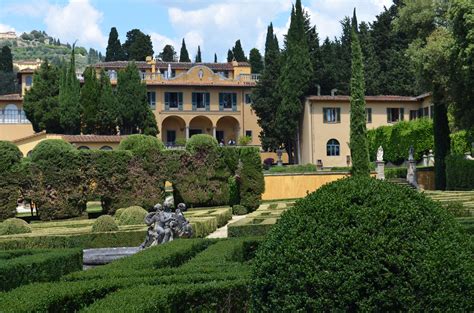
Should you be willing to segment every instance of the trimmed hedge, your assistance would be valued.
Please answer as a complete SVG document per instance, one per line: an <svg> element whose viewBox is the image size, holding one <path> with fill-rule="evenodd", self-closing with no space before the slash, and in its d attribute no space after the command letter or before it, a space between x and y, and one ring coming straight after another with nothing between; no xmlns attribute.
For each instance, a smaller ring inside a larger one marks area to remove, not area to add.
<svg viewBox="0 0 474 313"><path fill-rule="evenodd" d="M144 219L148 212L144 209L142 207L136 206L131 206L133 207L129 207L122 211L118 218L118 221L119 225L144 225Z"/></svg>
<svg viewBox="0 0 474 313"><path fill-rule="evenodd" d="M236 215L244 215L248 213L247 208L245 206L239 205L234 205L232 208L233 214Z"/></svg>
<svg viewBox="0 0 474 313"><path fill-rule="evenodd" d="M451 155L446 158L446 186L448 190L474 190L474 161L465 159L463 155Z"/></svg>
<svg viewBox="0 0 474 313"><path fill-rule="evenodd" d="M117 231L120 229L119 228L115 221L113 217L109 215L103 215L101 216L95 220L92 226L92 232L102 232Z"/></svg>
<svg viewBox="0 0 474 313"><path fill-rule="evenodd" d="M254 211L260 204L261 200L261 196L265 189L263 171L258 148L248 147L240 148L240 159L242 166L238 172L240 187L240 204L246 207L249 212Z"/></svg>
<svg viewBox="0 0 474 313"><path fill-rule="evenodd" d="M12 167L20 162L23 156L21 152L17 146L12 143L8 141L0 141L0 174L8 172Z"/></svg>
<svg viewBox="0 0 474 313"><path fill-rule="evenodd" d="M27 222L21 219L15 218L9 218L0 224L0 235L9 235L27 233L31 233L31 228Z"/></svg>
<svg viewBox="0 0 474 313"><path fill-rule="evenodd" d="M119 145L118 150L126 150L131 152L136 155L145 155L149 153L155 153L164 150L165 147L161 140L156 137L147 135L137 134L129 135L121 141Z"/></svg>
<svg viewBox="0 0 474 313"><path fill-rule="evenodd" d="M28 283L37 282L47 282L57 280L62 276L73 271L78 271L82 269L82 250L74 249L66 250L42 250L26 252L22 255L18 255L7 259L0 262L0 291L6 291Z"/></svg>
<svg viewBox="0 0 474 313"><path fill-rule="evenodd" d="M252 310L258 312L283 311L323 311L328 309L338 311L473 311L472 293L474 289L473 273L474 265L472 244L469 238L450 214L438 204L416 191L374 179L352 177L328 184L296 203L294 208L285 212L260 246L254 261L253 280L251 284Z"/></svg>
<svg viewBox="0 0 474 313"><path fill-rule="evenodd" d="M384 169L385 179L400 178L406 178L407 176L407 168L405 167L398 167L396 168L386 168Z"/></svg>
<svg viewBox="0 0 474 313"><path fill-rule="evenodd" d="M219 145L218 144L217 140L213 137L209 135L203 134L196 134L198 135L193 135L186 143L186 150L193 154L195 153L202 152L207 152L216 150Z"/></svg>
<svg viewBox="0 0 474 313"><path fill-rule="evenodd" d="M253 219L247 218L249 219L245 219L235 222L228 226L228 237L243 237L262 236L266 235L270 230L277 222L277 218L259 219Z"/></svg>

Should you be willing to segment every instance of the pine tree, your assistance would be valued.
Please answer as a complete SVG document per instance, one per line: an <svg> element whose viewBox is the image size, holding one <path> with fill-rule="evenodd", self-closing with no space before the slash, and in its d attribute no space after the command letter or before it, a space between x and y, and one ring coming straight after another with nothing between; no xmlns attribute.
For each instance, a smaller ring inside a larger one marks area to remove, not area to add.
<svg viewBox="0 0 474 313"><path fill-rule="evenodd" d="M195 59L195 63L201 63L202 61L200 46L198 46L197 54L196 55Z"/></svg>
<svg viewBox="0 0 474 313"><path fill-rule="evenodd" d="M214 55L214 63L218 63L217 56L216 52Z"/></svg>
<svg viewBox="0 0 474 313"><path fill-rule="evenodd" d="M2 47L0 54L0 71L4 72L9 73L13 72L13 64L11 51L9 47L5 45L5 46Z"/></svg>
<svg viewBox="0 0 474 313"><path fill-rule="evenodd" d="M98 116L98 100L100 97L100 86L96 76L96 73L93 67L87 67L84 73L84 84L81 90L80 99L82 110L82 133L87 134L97 134L98 124L97 118Z"/></svg>
<svg viewBox="0 0 474 313"><path fill-rule="evenodd" d="M60 115L58 95L59 95L59 78L60 74L59 69L55 66L50 64L45 60L37 71L33 74L33 84L31 88L27 90L24 99L23 107L27 118L32 124L33 129L36 133L44 130L49 133L62 133L63 131L60 125Z"/></svg>
<svg viewBox="0 0 474 313"><path fill-rule="evenodd" d="M109 34L108 44L106 50L105 62L114 61L119 61L126 60L126 57L119 39L117 29L114 27L112 27Z"/></svg>
<svg viewBox="0 0 474 313"><path fill-rule="evenodd" d="M234 60L234 56L232 50L229 49L227 55L227 62L232 62Z"/></svg>
<svg viewBox="0 0 474 313"><path fill-rule="evenodd" d="M252 108L258 117L258 123L262 130L259 136L264 150L272 150L276 149L280 146L281 142L278 137L277 130L275 124L276 109L281 101L279 93L277 91L277 81L280 74L280 53L277 39L273 31L273 26L271 23L267 29L266 41L265 45L264 68L262 73L252 93Z"/></svg>
<svg viewBox="0 0 474 313"><path fill-rule="evenodd" d="M177 59L177 55L172 45L165 45L162 52L158 55L158 58L164 62L175 62Z"/></svg>
<svg viewBox="0 0 474 313"><path fill-rule="evenodd" d="M138 29L133 29L126 34L127 39L123 45L123 49L125 54L126 59L132 61L145 61L147 56L153 56L154 53L150 35L146 35Z"/></svg>
<svg viewBox="0 0 474 313"><path fill-rule="evenodd" d="M235 43L235 45L232 50L232 52L234 59L238 62L248 62L248 61L247 57L246 57L240 41L241 40L237 40Z"/></svg>
<svg viewBox="0 0 474 313"><path fill-rule="evenodd" d="M307 94L311 80L312 74L312 67L304 25L304 13L301 4L301 0L297 0L292 11L290 26L286 38L281 74L278 81L278 86L281 96L281 103L277 109L276 122L275 124L282 143L283 142L288 153L290 163L294 162L293 153L297 157L297 137L299 133L299 124L303 111L303 105L304 98Z"/></svg>
<svg viewBox="0 0 474 313"><path fill-rule="evenodd" d="M60 124L65 134L79 134L81 130L81 117L80 94L80 84L77 78L75 68L75 44L73 44L72 49L69 67L64 66L60 80L59 98L60 110Z"/></svg>
<svg viewBox="0 0 474 313"><path fill-rule="evenodd" d="M352 73L350 85L351 91L350 128L350 146L352 162L352 167L351 172L352 176L369 176L370 172L368 147L365 110L365 87L363 61L362 52L356 31L353 28L351 42L352 65L351 67Z"/></svg>
<svg viewBox="0 0 474 313"><path fill-rule="evenodd" d="M252 73L258 74L262 71L264 66L263 62L263 58L258 49L254 48L250 51L249 57L249 61L251 68Z"/></svg>
<svg viewBox="0 0 474 313"><path fill-rule="evenodd" d="M184 37L182 40L182 44L180 52L179 62L191 62L186 46Z"/></svg>
<svg viewBox="0 0 474 313"><path fill-rule="evenodd" d="M97 135L114 135L117 133L118 119L118 105L116 97L112 89L111 83L109 78L104 69L102 69L100 75L99 85L100 95L97 101L97 115L96 119L97 123Z"/></svg>

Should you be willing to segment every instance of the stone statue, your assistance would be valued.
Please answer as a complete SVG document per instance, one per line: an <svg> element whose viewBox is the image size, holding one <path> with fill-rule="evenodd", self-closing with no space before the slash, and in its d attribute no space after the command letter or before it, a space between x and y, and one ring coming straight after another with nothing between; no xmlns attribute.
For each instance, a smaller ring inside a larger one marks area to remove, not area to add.
<svg viewBox="0 0 474 313"><path fill-rule="evenodd" d="M383 156L384 152L382 146L379 146L378 150L377 151L377 161L383 161Z"/></svg>
<svg viewBox="0 0 474 313"><path fill-rule="evenodd" d="M410 146L409 150L409 154L408 161L413 161L414 159L414 147L412 146Z"/></svg>
<svg viewBox="0 0 474 313"><path fill-rule="evenodd" d="M193 234L192 227L181 212L186 211L186 207L184 203L180 203L174 213L171 210L169 203L164 202L163 206L157 203L154 207L154 211L149 213L145 217L144 221L148 228L148 229L145 241L140 245L140 249L143 249L152 246L165 243L171 241L175 238L190 238Z"/></svg>

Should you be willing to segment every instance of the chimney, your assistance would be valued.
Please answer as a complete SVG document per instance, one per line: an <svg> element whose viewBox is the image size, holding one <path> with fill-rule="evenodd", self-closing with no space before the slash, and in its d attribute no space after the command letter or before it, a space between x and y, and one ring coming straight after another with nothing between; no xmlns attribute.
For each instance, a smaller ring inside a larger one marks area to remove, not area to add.
<svg viewBox="0 0 474 313"><path fill-rule="evenodd" d="M331 90L331 96L333 96L334 97L336 92L338 91L337 88L335 88Z"/></svg>
<svg viewBox="0 0 474 313"><path fill-rule="evenodd" d="M319 84L316 84L317 90L317 96L320 96L321 94L321 88Z"/></svg>

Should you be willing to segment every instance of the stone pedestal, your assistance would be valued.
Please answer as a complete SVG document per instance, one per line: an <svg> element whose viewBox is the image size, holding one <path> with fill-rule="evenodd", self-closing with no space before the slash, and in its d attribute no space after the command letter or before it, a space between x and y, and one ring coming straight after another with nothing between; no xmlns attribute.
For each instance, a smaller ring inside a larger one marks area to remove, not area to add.
<svg viewBox="0 0 474 313"><path fill-rule="evenodd" d="M428 161L428 166L434 166L434 155L432 150L429 150Z"/></svg>
<svg viewBox="0 0 474 313"><path fill-rule="evenodd" d="M277 166L283 166L282 159L283 150L279 149L276 150L277 156Z"/></svg>
<svg viewBox="0 0 474 313"><path fill-rule="evenodd" d="M422 158L423 162L424 163L422 163L424 167L427 167L429 163L428 156L425 154L423 154Z"/></svg>
<svg viewBox="0 0 474 313"><path fill-rule="evenodd" d="M414 160L410 160L406 163L408 164L407 171L407 178L406 178L408 183L415 187L418 187L417 180L416 165L416 161Z"/></svg>
<svg viewBox="0 0 474 313"><path fill-rule="evenodd" d="M384 161L376 161L376 179L383 180L385 180L384 169Z"/></svg>

